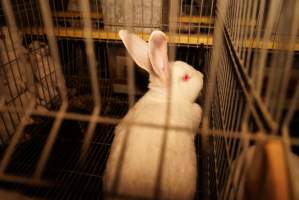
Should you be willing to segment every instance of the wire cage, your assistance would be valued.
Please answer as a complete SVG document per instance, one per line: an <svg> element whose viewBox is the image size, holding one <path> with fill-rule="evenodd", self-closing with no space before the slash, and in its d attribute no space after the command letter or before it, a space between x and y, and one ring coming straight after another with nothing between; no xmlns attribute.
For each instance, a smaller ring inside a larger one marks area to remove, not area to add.
<svg viewBox="0 0 299 200"><path fill-rule="evenodd" d="M296 143L298 132L298 101L294 87L298 82L298 51L296 47L298 43L298 18L294 14L299 2L293 1L240 1L236 2L230 1L218 2L217 12L217 21L215 26L213 52L211 58L210 71L207 86L206 106L207 122L203 121L204 129L209 132L205 142L209 149L206 153L210 157L206 165L209 191L217 191L211 194L212 198L233 199L298 199L296 170L298 150ZM274 170L274 165L280 166ZM208 101L211 97L214 101Z"/></svg>
<svg viewBox="0 0 299 200"><path fill-rule="evenodd" d="M299 177L297 169L299 164L298 154L299 58L298 52L299 18L296 12L299 8L297 0L256 0L252 1L212 0L123 0L48 0L2 0L0 6L0 143L0 199L103 199L105 195L103 189L103 179L115 136L115 129L135 103L148 91L149 74L134 63L120 39L118 31L126 28L148 42L152 30L158 29L166 33L170 61L179 60L186 62L204 74L204 87L196 101L203 109L202 119L194 119L200 124L194 137L194 148L196 155L196 188L193 195L195 199L297 199ZM160 196L160 192L154 191L150 197L129 195L116 192L108 195L121 199L174 199ZM159 190L164 170L157 170L157 181L155 187ZM142 126L156 129L150 121ZM169 126L171 131L182 128ZM163 159L158 163L163 165Z"/></svg>

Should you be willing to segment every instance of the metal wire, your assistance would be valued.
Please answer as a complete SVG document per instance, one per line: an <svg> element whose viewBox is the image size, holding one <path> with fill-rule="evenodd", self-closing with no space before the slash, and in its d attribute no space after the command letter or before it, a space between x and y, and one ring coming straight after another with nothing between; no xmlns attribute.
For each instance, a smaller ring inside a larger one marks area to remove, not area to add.
<svg viewBox="0 0 299 200"><path fill-rule="evenodd" d="M140 78L131 59L119 50L120 43L117 31L126 28L147 40L151 31L158 28L165 32L170 45L169 56L171 61L181 59L195 66L203 56L196 51L203 46L206 49L211 47L204 56L205 63L199 69L205 73L204 112L202 127L199 131L200 135L200 150L197 156L200 179L204 182L199 184L204 194L196 195L197 200L203 197L213 199L245 199L251 161L243 156L251 149L251 145L264 145L263 141L280 140L284 146L287 167L291 178L294 172L290 153L299 146L298 130L291 128L298 112L299 86L299 75L292 75L298 50L299 18L296 12L299 8L299 1L247 0L205 0L139 1L126 0L125 3L116 0L74 1L31 1L20 0L15 3L3 0L0 17L7 21L9 40L0 40L1 59L6 61L0 63L0 76L5 82L0 88L8 94L0 105L0 147L5 148L0 165L0 188L3 181L34 186L35 196L52 199L69 199L80 198L101 199L103 194L101 188L103 174L114 134L114 128L120 121L129 126L128 133L133 126L150 127L154 130L186 130L186 127L169 126L170 94L168 94L168 108L165 126L158 126L152 123L134 123L121 119L138 99L139 89L136 83ZM155 197L159 198L168 136L164 133L155 186ZM41 47L26 51L34 41L44 42L49 48L51 56L43 56L39 65L33 62L45 50ZM78 127L73 137L68 136L65 126L73 121ZM57 151L65 156L66 161L58 168L53 165L53 160L57 159ZM126 57L123 71L114 62L117 56ZM127 146L125 141L119 161L119 174L122 170L122 159L126 152ZM18 79L24 81L27 87L22 89L18 87ZM115 85L125 88L121 94L115 91ZM14 190L26 192L24 186L15 186ZM51 181L58 184L53 188L49 189L48 185ZM14 37L15 32L23 32L21 37ZM22 74L22 66L26 66L26 73ZM25 98L28 91L33 98ZM37 187L47 187L46 192ZM9 49L11 45L14 53L10 54ZM258 150L256 154L261 155L263 150ZM114 184L116 189L118 182L117 177ZM19 49L24 49L24 54L19 53ZM49 76L42 78L49 70ZM73 148L72 152L68 153L69 148ZM51 72L52 63L55 70ZM1 37L4 32L1 26ZM44 83L43 87L37 86Z"/></svg>
<svg viewBox="0 0 299 200"><path fill-rule="evenodd" d="M292 67L292 60L294 57L293 45L298 34L298 30L297 25L286 25L289 23L297 23L296 17L292 14L293 10L297 4L294 0L282 5L280 1L266 1L255 1L251 2L245 1L224 1L223 3L229 8L227 14L222 14L220 4L218 4L218 20L225 25L218 25L216 20L215 36L214 40L221 43L215 43L211 66L219 69L214 74L215 80L211 78L214 90L208 89L209 95L206 96L206 102L215 102L216 108L214 104L205 104L207 113L211 113L216 112L215 115L207 115L207 119L212 121L206 123L207 129L224 129L229 136L231 128L242 127L239 141L229 137L222 137L212 136L214 142L208 146L212 149L211 158L214 159L214 165L210 164L209 173L214 174L209 180L210 187L215 189L218 197L225 199L230 198L243 199L246 192L244 189L247 179L243 174L247 171L248 163L244 163L245 171L235 177L235 186L230 186L232 179L225 180L226 189L224 194L222 187L219 183L219 172L228 173L224 171L230 171L231 176L236 169L234 165L233 169L231 162L242 152L246 152L249 142L241 142L252 134L260 130L266 131L264 120L257 120L258 116L262 114L252 106L256 98L265 114L269 116L271 130L267 134L278 134L282 142L286 145L287 151L290 151L290 142L295 139L286 134L282 138L280 125L285 116L283 113L294 109L283 103L287 98L286 96L291 79L288 74ZM261 42L261 49L249 48L248 50L244 48L245 41L249 38L256 40ZM271 50L266 47L273 38L273 46L280 50L275 49ZM243 80L247 80L249 84L242 85ZM228 152L226 157L223 157L222 151ZM238 105L246 109L242 111L238 109ZM288 14L283 13L284 9L288 10ZM269 65L267 60L271 60L272 66ZM268 68L272 72L264 73ZM252 92L246 94L252 86ZM216 30L220 26L222 30ZM283 89L279 85L283 83ZM218 66L212 65L215 62ZM223 36L226 40L221 40ZM280 43L280 39L285 42ZM240 123L245 124L240 127ZM283 78L284 73L284 81L280 80ZM241 96L243 100L239 101ZM242 167L243 163L238 166ZM275 37L271 37L274 33ZM236 58L236 62L232 60ZM223 139L225 144L223 147ZM277 96L280 92L280 97ZM236 123L236 126L231 126ZM279 25L281 29L277 28Z"/></svg>

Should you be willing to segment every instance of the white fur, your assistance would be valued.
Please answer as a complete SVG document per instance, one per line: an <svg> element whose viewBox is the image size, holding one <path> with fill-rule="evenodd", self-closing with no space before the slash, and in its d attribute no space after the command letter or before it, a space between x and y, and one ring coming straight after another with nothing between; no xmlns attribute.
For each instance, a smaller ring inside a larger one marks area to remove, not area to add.
<svg viewBox="0 0 299 200"><path fill-rule="evenodd" d="M39 96L40 96L46 100L49 100L50 96L54 97L58 95L57 89L56 72L56 71L53 59L50 55L49 52L49 48L47 44L43 42L38 41L34 41L27 47L29 47L30 53L30 59L33 66L34 71L34 75L37 80L42 85L37 85L37 87L38 91L42 90L41 87L44 88L44 92L47 94L42 94L43 92L39 92Z"/></svg>
<svg viewBox="0 0 299 200"><path fill-rule="evenodd" d="M25 108L29 105L30 101L30 95L31 95L26 86L27 82L26 77L27 72L26 65L23 64L21 57L23 56L27 56L27 49L21 45L18 50L15 45L16 40L21 41L23 35L19 32L10 32L7 26L3 26L5 27L1 27L1 32L2 36L0 42L0 53L1 58L0 63L1 67L0 72L0 100L8 106L10 107ZM16 114L18 113L0 112L0 139L3 143L7 142L12 134L14 134L16 128L24 114L22 113ZM50 70L46 71L38 78L39 82L35 83L36 91L36 95L39 99L39 103L43 105L49 102L51 97L48 90L40 78L47 79L48 74L53 73L53 68L49 67ZM47 110L44 106L37 105L37 110ZM33 123L33 120L29 118L29 123ZM38 63L37 66L41 66ZM35 47L37 44L35 42Z"/></svg>
<svg viewBox="0 0 299 200"><path fill-rule="evenodd" d="M161 155L163 152L163 158L161 180L159 189L161 199L193 199L196 189L197 168L196 163L196 155L194 143L194 136L200 122L202 111L200 106L194 102L203 85L203 75L187 64L181 61L169 63L167 56L167 44L165 34L159 31L155 31L152 33L148 44L139 39L135 40L136 36L126 31L120 31L120 36L135 62L150 73L150 79L149 90L129 111L120 124L116 127L114 140L112 145L110 155L106 167L104 178L104 189L106 194L115 192L119 195L124 195L129 197L150 198L155 198L155 189L157 186L157 178ZM152 126L139 126L134 123L131 127L125 122L138 123L148 123L160 126L166 125L166 118L168 118L170 127L173 126L184 128L169 129L165 132L163 128L155 128ZM124 145L125 145L124 158L119 169L120 156ZM167 98L168 91L171 91L169 115L167 112L168 103ZM162 145L164 135L166 138L166 147L162 153ZM182 78L186 73L191 77L186 83ZM116 189L114 186L118 170L119 170L118 183ZM148 53L141 52L140 50L148 51ZM109 199L118 199L116 198L106 197ZM151 54L148 59L147 54ZM127 143L125 143L127 137Z"/></svg>
<svg viewBox="0 0 299 200"><path fill-rule="evenodd" d="M20 61L21 56L28 52L26 50L22 45L19 50L15 45L15 41L17 40L21 41L22 36L20 32L9 31L8 27L2 26L0 31L2 35L0 42L0 67L1 65L0 74L0 97L4 103L8 106L17 107L19 108L27 105L29 99L28 92L25 92L26 84L25 73L26 75L26 70ZM6 143L10 136L14 133L15 129L19 122L23 114L22 113L18 114L14 113L2 112L0 115L0 144ZM14 100L12 99L17 98Z"/></svg>
<svg viewBox="0 0 299 200"><path fill-rule="evenodd" d="M3 28L2 26L0 32L2 36L0 40L0 60L1 58L0 64L2 69L0 69L0 76L4 84L9 84L11 87L11 92L13 96L17 95L17 93L21 90L25 88L25 83L24 74L26 74L25 68L21 66L21 64L19 61L21 56L28 52L27 51L22 45L18 50L15 45L16 44L14 44L16 40L21 40L22 34L18 32L9 31L8 27L4 26ZM6 77L3 75L6 74Z"/></svg>

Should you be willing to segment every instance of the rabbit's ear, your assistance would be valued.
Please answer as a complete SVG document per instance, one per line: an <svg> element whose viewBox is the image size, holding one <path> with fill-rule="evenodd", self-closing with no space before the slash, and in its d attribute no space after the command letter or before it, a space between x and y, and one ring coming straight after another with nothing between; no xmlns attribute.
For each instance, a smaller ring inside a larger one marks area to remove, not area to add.
<svg viewBox="0 0 299 200"><path fill-rule="evenodd" d="M152 67L154 71L162 80L166 82L168 80L169 70L169 66L167 52L167 43L166 36L163 32L159 31L153 31L149 39L149 58L152 65Z"/></svg>
<svg viewBox="0 0 299 200"><path fill-rule="evenodd" d="M151 64L148 55L148 45L146 42L136 35L126 30L120 30L119 33L119 35L129 53L133 59L136 63L138 65L149 73L151 73Z"/></svg>

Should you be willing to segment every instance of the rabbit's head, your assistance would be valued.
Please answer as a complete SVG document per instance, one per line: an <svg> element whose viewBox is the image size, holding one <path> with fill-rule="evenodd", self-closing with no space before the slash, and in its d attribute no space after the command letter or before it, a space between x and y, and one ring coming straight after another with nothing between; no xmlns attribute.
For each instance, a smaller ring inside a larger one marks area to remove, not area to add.
<svg viewBox="0 0 299 200"><path fill-rule="evenodd" d="M149 38L149 42L147 43L142 39L138 36L125 30L121 30L119 34L130 55L131 55L136 64L149 73L149 77L150 81L149 88L152 89L160 89L166 91L170 89L171 93L171 100L185 100L193 102L195 100L203 86L203 74L195 69L191 66L186 63L181 61L169 62L167 54L167 41L166 36L163 32L159 31L153 31Z"/></svg>
<svg viewBox="0 0 299 200"><path fill-rule="evenodd" d="M29 44L28 48L30 52L35 52L33 53L40 57L47 56L49 55L49 49L48 45L44 42L38 41L33 41L33 42Z"/></svg>

